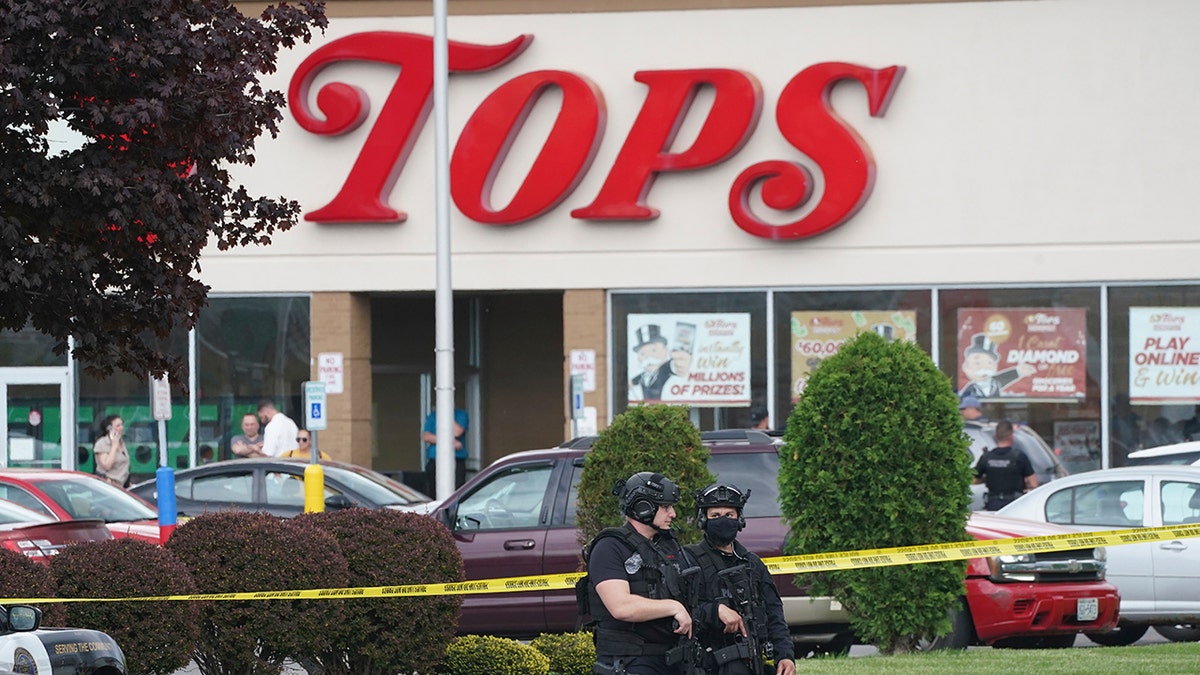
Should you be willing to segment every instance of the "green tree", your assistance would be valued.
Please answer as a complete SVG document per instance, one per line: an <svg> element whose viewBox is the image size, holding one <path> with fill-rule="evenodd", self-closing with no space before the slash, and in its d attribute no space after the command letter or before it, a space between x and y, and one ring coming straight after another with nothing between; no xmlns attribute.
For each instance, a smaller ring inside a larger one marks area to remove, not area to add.
<svg viewBox="0 0 1200 675"><path fill-rule="evenodd" d="M325 28L324 3L306 0L266 8L258 19L246 18L227 0L0 0L0 269L0 329L32 329L56 338L56 353L64 353L73 335L75 356L92 372L104 376L117 369L140 375L167 372L180 382L180 357L163 353L172 327L192 328L209 290L198 278L200 252L211 240L220 248L268 244L274 231L288 229L299 214L299 204L285 198L252 197L230 174L231 166L253 164L255 140L266 131L275 136L285 97L260 85L259 76L275 71L277 51L310 39L313 27Z"/></svg>
<svg viewBox="0 0 1200 675"><path fill-rule="evenodd" d="M817 367L790 418L781 455L780 480L783 512L792 532L784 550L791 555L961 541L966 539L972 472L956 398L947 379L917 345L906 342L887 342L875 333L863 333ZM964 593L965 561L828 572L804 577L797 581L815 580L817 593L833 595L845 605L858 636L888 654L909 651L920 637L946 634L950 630L949 611Z"/></svg>
<svg viewBox="0 0 1200 675"><path fill-rule="evenodd" d="M603 431L586 457L578 491L577 520L582 544L588 542L603 528L623 524L625 519L621 512L618 498L611 492L615 482L642 471L658 472L675 482L681 490L681 498L677 508L677 521L681 526L678 537L683 541L697 541L700 533L692 521L693 492L716 480L707 467L709 452L685 407L656 404L630 408L615 418L610 426Z"/></svg>

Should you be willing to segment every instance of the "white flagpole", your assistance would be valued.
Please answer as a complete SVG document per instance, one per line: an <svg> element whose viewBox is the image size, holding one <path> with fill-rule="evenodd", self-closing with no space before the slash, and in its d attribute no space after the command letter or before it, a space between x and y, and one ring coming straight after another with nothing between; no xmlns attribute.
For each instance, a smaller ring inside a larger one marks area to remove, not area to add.
<svg viewBox="0 0 1200 675"><path fill-rule="evenodd" d="M435 301L436 323L436 435L437 439L436 468L436 498L445 499L453 492L455 480L454 411L454 392L453 297L451 277L448 114L448 69L447 0L434 0L434 38L433 42L435 145L436 253L436 278Z"/></svg>

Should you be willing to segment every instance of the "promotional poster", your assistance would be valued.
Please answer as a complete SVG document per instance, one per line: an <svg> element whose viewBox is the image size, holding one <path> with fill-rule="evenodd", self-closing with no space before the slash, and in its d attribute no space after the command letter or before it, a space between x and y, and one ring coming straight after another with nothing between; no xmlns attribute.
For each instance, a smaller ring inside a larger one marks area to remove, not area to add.
<svg viewBox="0 0 1200 675"><path fill-rule="evenodd" d="M1130 403L1200 403L1200 309L1183 307L1131 307L1129 311L1129 367Z"/></svg>
<svg viewBox="0 0 1200 675"><path fill-rule="evenodd" d="M1086 308L971 308L958 310L959 397L974 396L981 400L1070 400L1084 398L1086 394Z"/></svg>
<svg viewBox="0 0 1200 675"><path fill-rule="evenodd" d="M1053 444L1063 464L1073 473L1100 468L1101 444L1099 420L1060 420L1053 423Z"/></svg>
<svg viewBox="0 0 1200 675"><path fill-rule="evenodd" d="M628 316L628 343L629 347L628 400L630 404L661 402L686 404L703 407L746 407L750 405L750 313L722 313L718 314L632 314Z"/></svg>
<svg viewBox="0 0 1200 675"><path fill-rule="evenodd" d="M821 361L837 352L845 342L861 332L873 331L889 340L916 341L916 311L887 311L855 310L851 311L797 311L791 313L792 403L797 402L807 383L808 379Z"/></svg>

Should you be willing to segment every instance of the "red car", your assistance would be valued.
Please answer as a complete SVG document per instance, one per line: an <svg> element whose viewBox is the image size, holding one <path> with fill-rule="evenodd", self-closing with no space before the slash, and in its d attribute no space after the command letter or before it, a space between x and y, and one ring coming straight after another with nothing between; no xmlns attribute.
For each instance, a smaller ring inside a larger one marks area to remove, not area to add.
<svg viewBox="0 0 1200 675"><path fill-rule="evenodd" d="M98 520L85 520L57 521L49 516L40 514L11 502L0 500L0 546L28 557L35 561L46 563L64 547L75 543L113 539L112 533Z"/></svg>
<svg viewBox="0 0 1200 675"><path fill-rule="evenodd" d="M1004 647L1063 648L1072 646L1078 633L1109 630L1116 626L1120 601L1117 588L1105 580L1106 569L1105 556L1096 549L1037 553L1019 556L1003 556L970 559L966 579L966 610L960 609L953 617L953 632L939 639L938 647L963 648L972 644L986 644ZM966 529L975 539L983 540L1067 534L1072 531L1062 527L976 512L972 514Z"/></svg>
<svg viewBox="0 0 1200 675"><path fill-rule="evenodd" d="M0 470L0 499L5 499L55 520L100 519L106 523L113 536L117 538L133 537L159 544L159 530L156 509L138 497L91 474L67 470L7 468Z"/></svg>

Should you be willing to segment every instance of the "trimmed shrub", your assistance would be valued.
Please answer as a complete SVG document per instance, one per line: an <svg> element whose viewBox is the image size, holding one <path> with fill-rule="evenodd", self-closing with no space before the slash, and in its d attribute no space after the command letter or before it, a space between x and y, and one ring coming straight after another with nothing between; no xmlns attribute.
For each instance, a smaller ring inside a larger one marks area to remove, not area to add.
<svg viewBox="0 0 1200 675"><path fill-rule="evenodd" d="M220 593L293 590L345 587L348 576L346 563L333 536L305 522L285 520L263 513L229 511L201 515L180 526L168 541L167 547L190 569L199 593ZM342 600L257 600L200 602L200 639L192 657L203 675L253 675L278 673L285 659L328 649L330 629L343 623Z"/></svg>
<svg viewBox="0 0 1200 675"><path fill-rule="evenodd" d="M700 434L691 421L686 407L661 404L631 407L615 418L610 426L600 433L591 451L587 453L578 491L577 516L581 544L590 541L602 528L624 524L625 518L621 511L618 497L612 494L614 483L642 471L658 472L675 482L681 490L676 522L681 526L677 534L681 542L699 541L700 533L693 521L692 497L694 492L715 480L707 468L709 450L702 442Z"/></svg>
<svg viewBox="0 0 1200 675"><path fill-rule="evenodd" d="M143 541L125 538L68 547L51 560L51 569L62 597L116 597L178 595L195 593L195 585L187 568L170 551ZM148 675L170 675L189 664L199 634L198 611L194 603L178 601L144 601L140 602L84 603L66 604L68 625L105 630L120 645L130 671Z"/></svg>
<svg viewBox="0 0 1200 675"><path fill-rule="evenodd" d="M330 675L390 675L395 673L432 672L455 633L461 595L443 595L345 601L345 619L332 631L330 649L310 656ZM308 522L332 535L339 545L348 566L350 586L387 586L462 581L463 563L450 531L434 519L416 514L386 510L348 509L333 512L298 516L297 522Z"/></svg>
<svg viewBox="0 0 1200 675"><path fill-rule="evenodd" d="M781 504L792 533L784 549L790 555L964 541L973 474L956 399L948 380L917 345L907 342L887 342L875 333L862 333L817 367L789 420L780 465ZM839 571L799 577L798 585L815 578L815 594L831 594L845 605L857 635L886 653L907 652L921 635L943 635L950 631L949 611L964 593L965 561Z"/></svg>
<svg viewBox="0 0 1200 675"><path fill-rule="evenodd" d="M592 675L594 662L596 658L592 635L589 631L563 634L541 634L532 640L529 644L547 657L550 664L550 672L554 675Z"/></svg>
<svg viewBox="0 0 1200 675"><path fill-rule="evenodd" d="M0 549L0 597L25 598L49 598L58 597L55 581L48 565L34 562L28 557L20 553L6 549ZM48 626L66 626L66 606L62 603L34 605L43 611L42 624Z"/></svg>
<svg viewBox="0 0 1200 675"><path fill-rule="evenodd" d="M453 640L446 649L442 672L448 675L548 675L550 666L549 658L533 647L510 639L478 635L466 635Z"/></svg>

